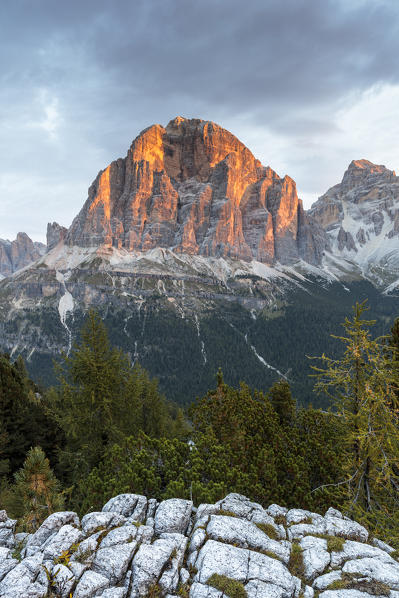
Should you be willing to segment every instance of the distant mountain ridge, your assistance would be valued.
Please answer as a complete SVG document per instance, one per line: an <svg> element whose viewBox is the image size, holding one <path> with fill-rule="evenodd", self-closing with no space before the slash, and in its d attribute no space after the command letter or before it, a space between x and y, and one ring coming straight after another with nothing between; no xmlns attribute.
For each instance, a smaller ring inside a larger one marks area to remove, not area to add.
<svg viewBox="0 0 399 598"><path fill-rule="evenodd" d="M9 276L14 272L30 264L46 253L46 245L39 242L33 242L27 234L23 232L19 232L15 240L12 241L0 239L0 276Z"/></svg>
<svg viewBox="0 0 399 598"><path fill-rule="evenodd" d="M352 161L344 175L341 183L334 186L321 196L308 212L313 219L325 230L329 238L330 250L333 255L350 261L359 268L364 276L369 278L379 285L389 282L396 284L399 277L399 179L394 172L381 165L376 165L364 159Z"/></svg>

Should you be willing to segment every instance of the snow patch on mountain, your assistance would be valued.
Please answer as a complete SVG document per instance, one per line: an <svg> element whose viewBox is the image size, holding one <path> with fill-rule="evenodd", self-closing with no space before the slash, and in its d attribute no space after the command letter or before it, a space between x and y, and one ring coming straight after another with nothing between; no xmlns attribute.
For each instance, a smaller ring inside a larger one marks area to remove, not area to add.
<svg viewBox="0 0 399 598"><path fill-rule="evenodd" d="M67 355L70 352L72 344L72 333L70 329L67 324L67 316L69 312L73 312L74 306L74 302L72 294L67 290L65 283L68 279L70 275L70 271L64 274L58 271L56 273L56 279L61 283L64 293L59 302L58 309L60 317L60 321L66 330L68 335L68 346Z"/></svg>

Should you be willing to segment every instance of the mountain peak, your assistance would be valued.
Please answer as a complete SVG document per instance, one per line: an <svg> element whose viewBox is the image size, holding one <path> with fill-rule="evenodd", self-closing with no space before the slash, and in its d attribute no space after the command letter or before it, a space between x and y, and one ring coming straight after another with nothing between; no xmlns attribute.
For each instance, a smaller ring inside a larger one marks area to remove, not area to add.
<svg viewBox="0 0 399 598"><path fill-rule="evenodd" d="M390 180L395 176L395 172L388 169L383 165L377 165L366 159L360 159L358 160L352 160L343 176L342 183L343 187L347 190L355 187L364 183L369 177L373 177L373 182L377 177L385 180Z"/></svg>
<svg viewBox="0 0 399 598"><path fill-rule="evenodd" d="M223 256L270 263L276 260L291 263L301 258L318 264L323 248L319 231L313 236L315 224L309 223L297 195L295 182L288 177L281 178L269 168L264 167L241 141L227 130L211 121L184 118L178 115L165 126L153 125L141 132L133 142L126 158L114 161L98 175L89 190L88 200L68 231L67 240L69 245L88 246L105 245L140 251L163 247L177 252L219 257Z"/></svg>

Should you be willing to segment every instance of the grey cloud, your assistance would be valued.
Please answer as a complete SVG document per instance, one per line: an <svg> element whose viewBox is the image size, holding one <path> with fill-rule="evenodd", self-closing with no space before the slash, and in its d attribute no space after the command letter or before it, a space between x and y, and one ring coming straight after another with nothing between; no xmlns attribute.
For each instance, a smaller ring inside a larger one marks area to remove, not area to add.
<svg viewBox="0 0 399 598"><path fill-rule="evenodd" d="M85 191L99 169L118 156L124 154L133 137L143 128L154 122L164 123L178 114L234 123L244 116L248 125L285 139L290 156L286 161L304 181L308 181L311 167L300 155L303 143L311 146L320 136L340 134L331 116L354 95L378 83L397 83L399 78L397 66L399 6L396 0L382 2L337 0L200 0L120 0L113 3L102 0L58 2L51 0L4 0L0 5L0 157L0 176L20 175L38 182L34 197L41 197L42 204L31 219L32 231L44 230L47 219L65 218L65 204L71 210L71 219L85 199ZM54 101L59 116L54 135L37 125L45 119L45 98L50 106ZM22 191L9 189L13 201L27 201ZM44 178L56 185L56 197L51 196L51 183L40 188ZM272 147L266 159L273 166Z"/></svg>

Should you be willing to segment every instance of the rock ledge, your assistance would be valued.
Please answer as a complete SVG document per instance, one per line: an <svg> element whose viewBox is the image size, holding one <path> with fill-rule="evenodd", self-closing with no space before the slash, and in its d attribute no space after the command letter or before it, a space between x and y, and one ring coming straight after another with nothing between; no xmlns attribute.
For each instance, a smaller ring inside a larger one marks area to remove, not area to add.
<svg viewBox="0 0 399 598"><path fill-rule="evenodd" d="M71 511L51 514L34 534L15 533L16 521L9 519L4 511L0 511L0 598L26 597L33 598L57 597L64 598L161 598L217 598L245 596L249 598L368 598L372 596L387 596L399 598L399 565L393 548L380 540L369 541L369 533L363 526L345 517L337 510L330 508L324 516L301 509L287 509L274 504L266 508L238 494L231 494L214 504L202 504L196 509L189 500L169 499L160 503L140 495L123 494L111 499L100 512L87 513L81 520Z"/></svg>

